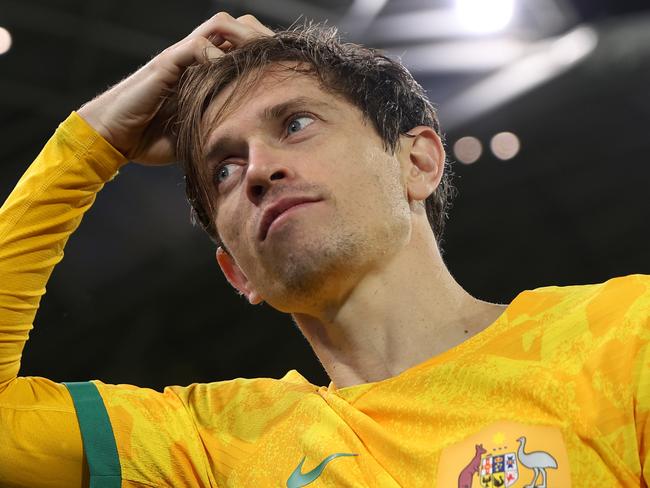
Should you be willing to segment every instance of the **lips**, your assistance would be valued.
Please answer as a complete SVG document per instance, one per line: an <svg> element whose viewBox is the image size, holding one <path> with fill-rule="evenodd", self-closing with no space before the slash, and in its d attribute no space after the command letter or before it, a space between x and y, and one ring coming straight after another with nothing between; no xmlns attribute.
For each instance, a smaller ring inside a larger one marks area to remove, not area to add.
<svg viewBox="0 0 650 488"><path fill-rule="evenodd" d="M263 212L258 229L258 236L259 240L264 241L268 233L268 231L272 223L283 213L295 206L306 203L311 203L319 201L319 199L311 197L287 197L279 200L272 204L267 206Z"/></svg>

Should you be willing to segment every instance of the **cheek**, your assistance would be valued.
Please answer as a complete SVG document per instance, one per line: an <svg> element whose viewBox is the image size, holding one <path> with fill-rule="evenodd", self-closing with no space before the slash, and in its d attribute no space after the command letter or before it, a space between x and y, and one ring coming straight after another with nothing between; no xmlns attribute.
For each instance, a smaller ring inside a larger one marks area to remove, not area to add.
<svg viewBox="0 0 650 488"><path fill-rule="evenodd" d="M400 201L404 200L405 192L401 170L399 163L395 158L387 154L383 151L373 147L368 149L362 158L363 164L359 165L356 175L360 183L360 187L363 184L364 193L368 193L373 202L376 206L380 207L384 204L394 205Z"/></svg>
<svg viewBox="0 0 650 488"><path fill-rule="evenodd" d="M216 221L216 227L223 242L230 251L236 254L242 249L242 233L241 222L246 221L242 217L238 206L229 204L228 202L223 202L218 211Z"/></svg>
<svg viewBox="0 0 650 488"><path fill-rule="evenodd" d="M247 219L243 216L239 206L233 205L233 209L223 208L220 209L216 220L218 232L221 237L222 241L239 267L248 279L254 278L255 262L256 262L255 251L252 247L251 241L252 237L248 234L243 225L251 219Z"/></svg>

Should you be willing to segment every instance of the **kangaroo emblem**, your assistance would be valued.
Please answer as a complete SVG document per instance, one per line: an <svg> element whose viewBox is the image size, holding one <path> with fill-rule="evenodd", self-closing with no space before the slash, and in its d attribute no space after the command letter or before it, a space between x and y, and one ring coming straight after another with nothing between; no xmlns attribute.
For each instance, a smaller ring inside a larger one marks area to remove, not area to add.
<svg viewBox="0 0 650 488"><path fill-rule="evenodd" d="M475 455L468 464L461 472L458 478L458 488L471 488L472 486L474 473L478 473L482 454L487 453L486 449L484 449L482 444L476 444L475 447Z"/></svg>

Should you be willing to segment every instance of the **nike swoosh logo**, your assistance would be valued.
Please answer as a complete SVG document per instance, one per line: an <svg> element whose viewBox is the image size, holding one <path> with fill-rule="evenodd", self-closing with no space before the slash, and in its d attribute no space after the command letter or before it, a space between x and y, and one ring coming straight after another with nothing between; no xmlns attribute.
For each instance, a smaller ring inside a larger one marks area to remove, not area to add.
<svg viewBox="0 0 650 488"><path fill-rule="evenodd" d="M307 473L302 474L302 468L306 458L304 457L288 479L286 484L287 488L301 488L315 481L322 473L328 463L337 457L348 456L356 456L359 454L347 453L334 453L325 458L319 465Z"/></svg>

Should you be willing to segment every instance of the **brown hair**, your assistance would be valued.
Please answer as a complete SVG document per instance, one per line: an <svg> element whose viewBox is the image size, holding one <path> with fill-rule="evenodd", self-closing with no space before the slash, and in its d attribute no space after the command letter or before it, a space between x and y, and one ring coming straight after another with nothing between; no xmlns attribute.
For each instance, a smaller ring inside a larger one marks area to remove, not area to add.
<svg viewBox="0 0 650 488"><path fill-rule="evenodd" d="M189 67L180 80L176 99L177 107L175 126L177 139L177 156L184 166L187 198L190 202L193 222L198 222L218 245L223 245L216 229L209 179L200 171L203 166L204 136L203 117L213 98L230 83L236 81L237 85L220 111L255 85L270 64L290 62L295 69L315 77L324 89L342 97L361 110L365 119L370 121L382 139L386 150L394 153L398 147L400 135L406 135L410 129L420 125L432 127L443 139L435 111L421 87L401 63L386 56L379 51L351 43L341 42L335 29L314 25L308 25L278 32L273 36L259 37L209 63ZM426 214L436 239L440 243L447 215L455 190L451 182L450 162L445 161L445 170L439 186L425 201Z"/></svg>

